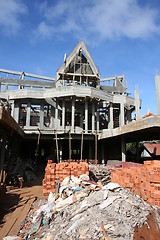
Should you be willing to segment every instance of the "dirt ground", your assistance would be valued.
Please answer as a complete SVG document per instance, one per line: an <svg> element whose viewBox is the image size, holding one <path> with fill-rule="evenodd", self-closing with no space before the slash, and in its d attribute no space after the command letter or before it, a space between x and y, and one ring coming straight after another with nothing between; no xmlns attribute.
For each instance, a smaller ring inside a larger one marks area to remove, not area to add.
<svg viewBox="0 0 160 240"><path fill-rule="evenodd" d="M45 166L37 166L36 171L37 179L33 181L29 182L23 184L23 188L13 187L6 194L5 198L0 204L0 239L3 239L4 236L12 235L16 235L17 234L20 227L21 222L24 220L33 202L37 199L41 199L45 197L43 197L42 180L44 176L44 170Z"/></svg>

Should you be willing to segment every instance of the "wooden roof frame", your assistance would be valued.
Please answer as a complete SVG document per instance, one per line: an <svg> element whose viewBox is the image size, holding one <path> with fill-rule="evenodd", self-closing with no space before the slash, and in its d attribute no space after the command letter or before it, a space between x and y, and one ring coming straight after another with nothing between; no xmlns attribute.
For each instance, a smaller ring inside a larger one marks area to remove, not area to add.
<svg viewBox="0 0 160 240"><path fill-rule="evenodd" d="M80 41L76 47L74 49L70 55L68 56L66 60L62 65L57 71L57 80L59 79L60 75L60 74L64 74L65 70L69 65L77 54L78 54L80 50L81 48L84 53L86 57L87 61L90 65L91 68L93 72L93 76L95 77L95 76L99 79L100 79L100 75L98 70L95 65L89 53L85 44L83 43L85 42Z"/></svg>

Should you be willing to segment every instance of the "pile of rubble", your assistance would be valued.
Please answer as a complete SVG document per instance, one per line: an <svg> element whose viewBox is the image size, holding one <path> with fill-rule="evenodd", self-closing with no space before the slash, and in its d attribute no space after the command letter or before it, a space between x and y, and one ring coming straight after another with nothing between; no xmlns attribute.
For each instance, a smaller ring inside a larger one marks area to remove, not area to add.
<svg viewBox="0 0 160 240"><path fill-rule="evenodd" d="M146 203L139 197L134 195L126 189L121 188L118 184L109 183L108 185L104 186L101 190L92 192L81 201L79 201L69 206L58 213L55 217L54 221L51 223L49 232L44 236L43 240L56 239L104 239L105 233L104 235L103 226L107 237L114 238L121 240L128 239L133 239L134 234L136 225L137 227L147 224L147 217L151 211L155 211L150 205ZM160 226L160 214L157 218L158 223Z"/></svg>
<svg viewBox="0 0 160 240"><path fill-rule="evenodd" d="M116 183L110 182L106 184L104 183L110 181L110 169L104 166L89 166L90 175L101 179L101 181L95 181L88 176L88 172L82 174L78 177L70 174L70 175L64 178L65 172L65 167L70 166L63 162L63 180L61 179L59 186L56 184L55 192L50 191L48 198L35 202L26 219L22 223L21 228L18 234L18 239L34 239L53 240L69 239L73 240L84 239L105 239L109 240L114 239L123 240L134 239L132 240L145 239L147 235L149 239L160 240L160 211L157 207L153 206L146 202L138 195L136 195ZM50 168L56 170L56 164L54 169L49 161L46 170ZM55 176L60 177L62 174L62 169L60 170L57 176L53 170ZM88 165L85 162L86 170ZM103 180L107 176L104 182Z"/></svg>
<svg viewBox="0 0 160 240"><path fill-rule="evenodd" d="M64 239L115 239L124 240L133 239L135 233L135 229L144 226L149 229L148 221L147 218L149 214L153 212L155 216L155 220L159 230L160 224L160 215L157 208L150 205L137 195L135 195L128 190L121 187L115 183L109 183L103 187L101 184L90 181L87 175L84 174L77 178L73 176L70 178L68 177L64 179L59 190L58 196L51 192L49 195L48 200L39 202L33 208L24 222L19 233L19 238L26 239L42 239L46 240L57 239L57 240Z"/></svg>
<svg viewBox="0 0 160 240"><path fill-rule="evenodd" d="M102 185L104 185L110 182L111 180L111 169L104 165L98 165L90 164L89 167L89 173L90 179L92 179L97 182L97 181L101 181Z"/></svg>

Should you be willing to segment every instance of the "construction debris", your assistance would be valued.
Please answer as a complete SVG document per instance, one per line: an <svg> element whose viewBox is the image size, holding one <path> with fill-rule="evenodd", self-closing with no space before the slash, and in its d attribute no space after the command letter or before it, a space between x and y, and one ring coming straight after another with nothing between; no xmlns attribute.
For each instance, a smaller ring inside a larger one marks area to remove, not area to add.
<svg viewBox="0 0 160 240"><path fill-rule="evenodd" d="M104 165L98 165L90 164L89 167L90 179L92 179L97 182L97 181L101 181L102 185L104 185L110 182L111 180L111 169Z"/></svg>
<svg viewBox="0 0 160 240"><path fill-rule="evenodd" d="M111 182L104 184L103 179L105 175L109 176L107 181L110 181L110 175L111 169L105 166L89 166L90 173L91 173L100 180L96 181L88 177L88 164L84 162L80 163L67 163L65 162L58 164L58 167L49 160L46 169L45 176L45 180L52 182L54 175L54 182L56 179L55 191L50 191L47 199L44 199L34 203L26 219L21 224L20 232L16 235L22 239L41 239L45 240L76 239L110 239L126 240L131 239L136 240L140 237L145 240L146 232L150 238L156 240L160 239L160 212L158 208L149 204L138 195L134 194L126 188L124 188L117 183ZM133 167L132 164L126 166L130 166L130 169L112 167L113 174L112 178L116 173L122 172L121 179L130 177L130 185L133 181L134 177L137 179L136 174L131 179L132 170L138 168L144 181L145 177L145 169L151 173L151 169L154 170L152 174L159 169L157 161L150 163L147 161L144 166L137 167ZM77 176L71 175L71 171L77 173L75 166L79 169L81 165L81 175ZM66 168L70 169L69 176L66 176ZM85 168L86 173L82 172ZM121 165L125 167L125 163ZM54 170L52 174L50 170Z"/></svg>
<svg viewBox="0 0 160 240"><path fill-rule="evenodd" d="M135 228L137 234L139 227L146 226L149 232L148 217L152 212L158 227L158 233L159 235L160 221L160 215L157 208L150 205L141 198L115 183L109 183L104 186L83 179L88 177L83 175L79 178L75 177L64 179L59 190L58 197L50 191L50 193L47 200L41 200L41 202L34 203L34 207L23 222L18 236L24 239L41 239L45 240L56 239L105 239L115 239L124 240L133 239L135 232Z"/></svg>

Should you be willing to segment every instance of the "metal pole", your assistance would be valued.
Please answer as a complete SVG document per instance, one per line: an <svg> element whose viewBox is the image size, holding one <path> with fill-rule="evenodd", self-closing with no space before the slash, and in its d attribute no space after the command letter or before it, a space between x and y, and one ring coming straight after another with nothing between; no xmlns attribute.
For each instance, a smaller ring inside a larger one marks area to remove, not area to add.
<svg viewBox="0 0 160 240"><path fill-rule="evenodd" d="M71 128L69 131L69 163L71 160Z"/></svg>
<svg viewBox="0 0 160 240"><path fill-rule="evenodd" d="M56 146L57 156L57 161L59 164L59 156L58 149L58 145L57 132L55 131L56 142Z"/></svg>
<svg viewBox="0 0 160 240"><path fill-rule="evenodd" d="M95 132L95 160L97 166L97 129Z"/></svg>
<svg viewBox="0 0 160 240"><path fill-rule="evenodd" d="M81 160L82 162L83 154L83 131L82 129L82 133L81 146Z"/></svg>

